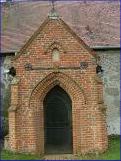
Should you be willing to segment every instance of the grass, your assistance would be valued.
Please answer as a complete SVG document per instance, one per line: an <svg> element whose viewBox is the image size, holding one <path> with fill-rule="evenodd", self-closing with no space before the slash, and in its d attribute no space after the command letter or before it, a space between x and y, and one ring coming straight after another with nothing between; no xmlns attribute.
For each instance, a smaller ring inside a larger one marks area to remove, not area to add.
<svg viewBox="0 0 121 161"><path fill-rule="evenodd" d="M83 156L79 155L81 156L78 156L78 159L81 160L120 160L120 137L118 136L111 136L113 137L109 137L109 148L105 153L99 154L90 154ZM45 159L41 156L34 155L30 154L27 154L15 153L4 150L3 150L1 154L1 159L4 160L40 160L43 159L41 160Z"/></svg>
<svg viewBox="0 0 121 161"><path fill-rule="evenodd" d="M1 160L39 160L44 158L42 157L38 155L39 156L30 154L16 153L5 150L3 150L1 154Z"/></svg>
<svg viewBox="0 0 121 161"><path fill-rule="evenodd" d="M109 138L109 146L108 150L104 153L100 154L90 154L83 156L78 156L78 159L83 160L120 160L120 136L112 136L110 137Z"/></svg>

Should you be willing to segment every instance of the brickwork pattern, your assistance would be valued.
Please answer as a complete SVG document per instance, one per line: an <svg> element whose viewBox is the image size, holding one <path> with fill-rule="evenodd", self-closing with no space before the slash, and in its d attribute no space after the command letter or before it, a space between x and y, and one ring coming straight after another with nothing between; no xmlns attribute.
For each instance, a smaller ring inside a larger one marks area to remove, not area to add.
<svg viewBox="0 0 121 161"><path fill-rule="evenodd" d="M9 143L10 149L14 151L25 152L38 153L44 154L44 112L43 101L46 95L54 86L58 85L66 91L70 97L72 101L72 121L73 131L72 129L73 137L73 154L84 153L99 151L104 152L107 148L107 134L105 118L105 111L101 109L103 109L102 90L103 85L102 83L96 74L96 67L95 54L91 52L91 51L78 36L74 34L64 22L60 19L53 20L48 18L31 38L23 47L20 52L12 61L13 66L16 68L17 75L15 79L20 81L12 81L14 82L11 86L12 97L11 98L11 106L9 110ZM60 55L60 60L57 62L53 62L52 57L52 52L55 47L59 49ZM87 62L89 66L85 69L73 69L73 67L79 67L81 62ZM33 70L26 70L24 66L28 63L32 64ZM51 69L37 70L37 67L45 68L49 68ZM68 68L66 70L60 67Z"/></svg>

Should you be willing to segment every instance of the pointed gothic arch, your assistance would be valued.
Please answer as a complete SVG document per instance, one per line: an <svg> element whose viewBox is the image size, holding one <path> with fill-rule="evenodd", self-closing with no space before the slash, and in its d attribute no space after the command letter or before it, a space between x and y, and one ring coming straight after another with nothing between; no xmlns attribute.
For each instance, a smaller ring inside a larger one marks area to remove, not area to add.
<svg viewBox="0 0 121 161"><path fill-rule="evenodd" d="M85 109L86 108L85 99L83 91L70 77L62 73L58 72L56 73L52 73L50 74L37 84L35 88L33 90L31 94L30 101L30 105L29 107L32 112L33 116L37 116L35 117L31 117L31 127L35 133L32 138L32 134L30 139L34 140L34 136L35 135L37 136L35 141L36 149L40 151L42 153L44 153L44 112L44 103L43 105L44 99L45 97L50 90L56 86L60 86L70 97L72 101L72 116L73 136L73 152L76 152L78 148L76 140L77 138L78 137L78 140L81 140L80 136L77 136L75 139L75 136L77 132L77 125L80 126L81 122L80 123L80 119L77 120L78 117L79 119L83 109ZM82 99L79 99L80 98Z"/></svg>

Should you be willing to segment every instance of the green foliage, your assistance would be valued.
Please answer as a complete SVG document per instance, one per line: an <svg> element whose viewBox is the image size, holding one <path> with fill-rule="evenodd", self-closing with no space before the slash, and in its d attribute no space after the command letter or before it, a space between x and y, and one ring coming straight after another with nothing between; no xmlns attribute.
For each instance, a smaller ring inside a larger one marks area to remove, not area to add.
<svg viewBox="0 0 121 161"><path fill-rule="evenodd" d="M15 3L11 1L13 0L5 0L7 1L2 4L4 7L9 7Z"/></svg>
<svg viewBox="0 0 121 161"><path fill-rule="evenodd" d="M4 117L8 117L8 109L10 106L10 99L11 95L10 90L10 86L8 86L7 89L4 89L4 93L3 104L3 115Z"/></svg>
<svg viewBox="0 0 121 161"><path fill-rule="evenodd" d="M3 117L2 122L3 132L3 136L6 136L8 133L8 109L10 106L10 87L8 87L8 88L4 90L3 104L2 107L3 105L3 109L2 112L3 110L2 117L3 115L2 119Z"/></svg>
<svg viewBox="0 0 121 161"><path fill-rule="evenodd" d="M3 136L4 138L7 134L8 136L8 129L9 131L8 124L8 119L9 118L5 117L2 122L2 126L3 132L2 130Z"/></svg>

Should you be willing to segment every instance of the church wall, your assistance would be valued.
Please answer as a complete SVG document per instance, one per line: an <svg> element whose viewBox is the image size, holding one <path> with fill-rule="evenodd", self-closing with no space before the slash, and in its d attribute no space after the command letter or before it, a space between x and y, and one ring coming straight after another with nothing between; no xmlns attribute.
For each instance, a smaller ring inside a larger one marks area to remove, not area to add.
<svg viewBox="0 0 121 161"><path fill-rule="evenodd" d="M103 78L104 88L104 101L106 106L107 104L107 118L108 132L109 136L111 134L120 134L120 50L110 50L106 51L96 51L98 55L99 55L101 59L101 63L103 70L104 70L102 80Z"/></svg>
<svg viewBox="0 0 121 161"><path fill-rule="evenodd" d="M109 136L111 134L120 134L120 50L110 50L106 51L96 51L96 53L100 56L101 60L101 64L104 71L103 73L104 91L104 100L106 106L107 104L107 118L108 132ZM2 80L2 89L3 97L6 98L3 102L4 103L6 111L8 110L6 108L9 108L9 102L10 104L9 97L7 97L8 94L10 89L9 87L10 81L11 79L7 73L5 73L6 69L8 69L10 65L11 56L7 56L3 58L3 64L2 71L3 75ZM7 102L4 101L8 100L7 101Z"/></svg>

